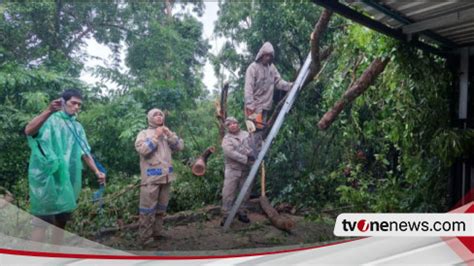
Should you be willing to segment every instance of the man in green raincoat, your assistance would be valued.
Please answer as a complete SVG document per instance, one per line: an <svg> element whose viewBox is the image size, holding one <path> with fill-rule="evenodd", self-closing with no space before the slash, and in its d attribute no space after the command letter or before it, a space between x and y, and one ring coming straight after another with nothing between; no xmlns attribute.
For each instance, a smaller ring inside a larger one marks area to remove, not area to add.
<svg viewBox="0 0 474 266"><path fill-rule="evenodd" d="M76 120L76 116L82 104L82 95L78 90L68 89L62 93L61 98L51 102L47 109L30 121L25 128L25 133L28 137L28 143L32 151L30 158L28 171L30 204L31 213L36 216L32 223L34 227L31 239L42 243L45 239L46 225L43 221L54 225L58 228L53 229L52 244L61 244L63 239L63 230L73 211L77 206L77 200L81 191L83 160L95 174L102 185L105 181L106 175L98 170L90 153L90 148L82 125Z"/></svg>

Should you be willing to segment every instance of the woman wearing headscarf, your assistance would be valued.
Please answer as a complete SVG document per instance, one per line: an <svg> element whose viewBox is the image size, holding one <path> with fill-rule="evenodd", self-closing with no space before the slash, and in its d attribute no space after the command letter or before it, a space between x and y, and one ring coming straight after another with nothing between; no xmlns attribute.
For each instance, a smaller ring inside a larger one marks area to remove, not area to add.
<svg viewBox="0 0 474 266"><path fill-rule="evenodd" d="M142 245L147 245L153 243L153 237L158 238L163 227L163 219L167 209L171 182L175 180L176 176L173 171L172 159L171 155L173 151L181 151L184 147L184 142L173 132L164 125L165 119L165 114L159 109L150 109L147 116L148 122L148 128L141 131L138 135L135 143L135 147L140 156L141 184L139 210L139 235Z"/></svg>

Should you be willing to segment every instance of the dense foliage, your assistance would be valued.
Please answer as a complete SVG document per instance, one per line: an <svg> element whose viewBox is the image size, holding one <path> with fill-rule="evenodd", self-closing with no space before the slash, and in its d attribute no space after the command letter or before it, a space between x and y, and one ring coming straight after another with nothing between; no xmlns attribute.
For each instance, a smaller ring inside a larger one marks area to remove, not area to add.
<svg viewBox="0 0 474 266"><path fill-rule="evenodd" d="M342 207L354 211L437 211L446 209L447 180L453 159L465 153L469 137L450 129L449 104L452 77L446 69L444 60L409 47L334 15L321 42L322 47L332 46L335 50L325 64L319 80L305 87L287 119L268 156L269 188L275 200L288 201L316 212ZM276 51L275 63L284 78L291 79L309 51L309 36L321 12L319 8L305 1L279 2L256 1L241 3L227 2L221 3L221 14L217 26L217 32L230 40L214 60L215 69L225 68L234 73L243 73L264 41L271 41ZM348 106L329 130L322 132L315 126L323 114L330 109L348 87L368 66L377 57L388 57L392 60L374 85L352 104ZM234 102L232 112L241 115L242 89L236 89L230 101ZM251 52L237 56L233 52L243 46ZM242 88L243 78L238 76L236 88Z"/></svg>
<svg viewBox="0 0 474 266"><path fill-rule="evenodd" d="M229 96L229 114L242 119L244 71L264 41L271 41L276 51L275 65L286 80L293 80L310 47L309 37L322 9L307 1L224 1L220 3L220 11L215 32L228 40L218 55L208 55L208 42L202 38L202 24L185 9L166 15L164 1L137 2L126 4L54 1L39 1L20 4L4 0L0 5L0 166L0 185L14 192L20 207L28 208L27 167L29 152L23 130L28 121L43 110L65 88L78 87L86 94L84 109L78 118L84 126L94 153L109 170L106 205L100 210L90 201L92 192L97 185L88 171L80 206L70 228L86 236L100 227L132 222L137 216L139 167L134 145L136 134L146 126L145 112L155 106L167 111L167 125L185 139L186 149L175 156L175 167L179 177L173 188L170 211L191 209L219 202L223 176L223 158L220 150L210 157L206 177L193 177L188 166L207 146L220 146L214 111L215 95L210 94L202 83L202 66L209 57L220 80L229 79L232 89ZM322 47L332 46L334 50L324 66L320 78L303 89L266 159L269 196L275 201L287 201L316 215L324 210L338 208L354 211L441 211L447 209L446 194L449 168L455 158L463 155L472 136L450 129L449 105L452 76L446 71L444 59L416 50L334 15L321 43ZM373 86L343 111L336 122L326 131L320 131L315 124L376 57L390 57L390 63ZM82 69L86 38L91 38L113 49L116 65L95 68L95 75L118 84L118 90L106 92L102 86L85 85L78 79ZM199 15L204 10L202 1L174 2L177 11L180 4L194 7L194 12ZM119 71L121 46L125 48L127 72ZM275 101L284 95L276 92Z"/></svg>

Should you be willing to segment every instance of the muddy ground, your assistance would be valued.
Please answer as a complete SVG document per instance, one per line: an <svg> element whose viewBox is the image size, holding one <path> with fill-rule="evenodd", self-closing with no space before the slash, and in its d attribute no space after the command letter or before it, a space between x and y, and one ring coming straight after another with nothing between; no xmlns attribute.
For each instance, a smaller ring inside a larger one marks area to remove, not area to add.
<svg viewBox="0 0 474 266"><path fill-rule="evenodd" d="M226 233L220 225L222 219L220 215L218 206L209 206L200 210L177 213L166 217L162 236L149 246L142 248L137 242L137 228L136 224L126 226L120 230L105 230L96 241L111 247L126 250L159 251L192 251L235 250L276 247L292 246L296 247L322 244L342 239L336 239L333 234L333 226L332 222L313 221L295 213L291 214L285 214L295 221L295 227L290 231L285 231L275 228L268 219L258 207L258 202L249 214L250 223L246 224L235 219Z"/></svg>

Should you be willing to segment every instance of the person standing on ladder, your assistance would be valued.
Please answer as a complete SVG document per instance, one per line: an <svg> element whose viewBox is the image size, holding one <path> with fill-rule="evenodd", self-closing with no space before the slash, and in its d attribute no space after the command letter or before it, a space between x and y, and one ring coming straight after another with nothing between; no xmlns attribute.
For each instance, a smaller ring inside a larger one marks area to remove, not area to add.
<svg viewBox="0 0 474 266"><path fill-rule="evenodd" d="M247 193L251 188L252 183L258 170L259 165L270 146L272 141L278 133L284 120L285 116L291 108L295 100L297 93L301 88L303 82L308 76L310 72L311 57L311 53L309 53L295 81L295 84L287 83L289 87L293 87L289 91L289 93L270 130L268 136L266 136L265 143L262 142L259 152L255 162L253 163L247 178L244 182L240 191L229 213L228 217L225 221L223 227L224 231L228 230L233 219L237 213ZM248 112L251 113L256 113L256 109ZM265 50L263 46L261 50ZM259 134L263 135L263 131ZM270 102L273 99L269 98Z"/></svg>
<svg viewBox="0 0 474 266"><path fill-rule="evenodd" d="M273 45L269 42L265 42L259 51L254 61L249 66L246 71L245 80L244 97L246 124L248 130L253 136L253 148L256 156L260 150L264 136L264 130L267 125L268 111L272 109L274 88L285 91L289 91L293 84L282 79L277 69L273 64L274 54Z"/></svg>
<svg viewBox="0 0 474 266"><path fill-rule="evenodd" d="M222 227L226 219L239 191L241 190L249 171L249 165L253 164L255 158L252 154L253 152L249 145L249 133L240 129L237 119L233 117L228 117L225 121L227 132L222 141L222 147L224 155L225 165L225 175L222 193L222 206L221 210L223 217L221 224ZM250 221L246 213L244 206L242 206L238 212L238 219L244 223L249 223ZM247 193L243 203L248 201L250 193Z"/></svg>
<svg viewBox="0 0 474 266"><path fill-rule="evenodd" d="M159 109L150 109L147 116L148 122L148 129L142 130L138 135L135 143L135 147L140 156L141 181L139 211L139 235L140 241L143 246L151 245L153 242L153 238L159 238L163 225L164 216L168 205L171 182L175 180L176 176L173 172L172 159L171 155L173 151L179 151L184 149L184 141L180 138L165 125L165 114Z"/></svg>
<svg viewBox="0 0 474 266"><path fill-rule="evenodd" d="M101 184L105 183L106 175L98 169L91 155L89 145L82 125L75 118L82 105L82 95L77 89L68 89L63 92L60 99L53 100L47 109L30 121L25 129L29 145L32 151L30 158L28 172L30 203L31 212L36 216L32 221L33 229L31 239L38 242L44 242L46 238L47 223L56 225L52 232L52 244L62 244L66 223L70 220L72 211L77 208L77 201L82 185L82 159L97 177Z"/></svg>

